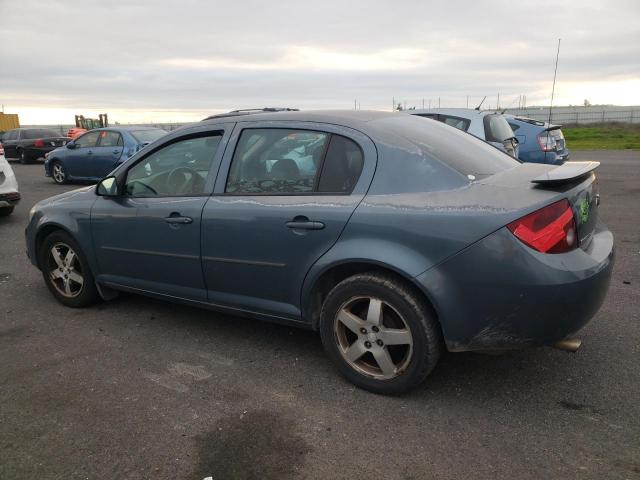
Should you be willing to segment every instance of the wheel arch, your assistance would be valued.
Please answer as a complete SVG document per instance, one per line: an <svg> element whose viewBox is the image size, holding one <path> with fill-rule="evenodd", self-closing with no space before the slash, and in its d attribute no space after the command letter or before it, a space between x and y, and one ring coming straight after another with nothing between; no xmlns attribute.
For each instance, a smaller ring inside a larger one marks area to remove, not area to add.
<svg viewBox="0 0 640 480"><path fill-rule="evenodd" d="M72 231L63 225L58 223L51 222L43 225L39 227L35 237L35 243L34 245L37 264L39 269L42 269L41 260L41 251L44 240L52 233L56 231L62 231L72 237L75 241L79 243L76 238Z"/></svg>
<svg viewBox="0 0 640 480"><path fill-rule="evenodd" d="M307 279L307 284L306 292L303 296L302 310L304 319L310 323L312 329L317 330L320 318L320 311L325 298L333 287L346 278L361 273L378 273L393 277L406 286L425 302L442 332L442 327L438 313L430 293L409 274L387 263L367 259L342 260L328 266L314 275L313 279Z"/></svg>

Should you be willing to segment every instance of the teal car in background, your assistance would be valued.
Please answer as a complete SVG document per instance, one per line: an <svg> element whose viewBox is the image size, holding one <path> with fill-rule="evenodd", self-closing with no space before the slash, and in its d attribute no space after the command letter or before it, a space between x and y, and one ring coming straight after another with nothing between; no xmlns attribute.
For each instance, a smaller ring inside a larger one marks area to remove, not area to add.
<svg viewBox="0 0 640 480"><path fill-rule="evenodd" d="M164 136L167 132L161 129L148 127L110 127L91 130L63 146L48 153L45 162L45 175L52 178L58 185L76 181L83 182L95 182L100 180L120 164L147 145Z"/></svg>

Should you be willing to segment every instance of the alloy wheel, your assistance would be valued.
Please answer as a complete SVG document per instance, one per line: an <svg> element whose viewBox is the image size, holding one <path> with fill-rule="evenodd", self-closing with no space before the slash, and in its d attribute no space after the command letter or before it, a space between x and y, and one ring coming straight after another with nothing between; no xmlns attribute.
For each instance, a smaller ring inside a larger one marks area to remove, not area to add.
<svg viewBox="0 0 640 480"><path fill-rule="evenodd" d="M63 183L65 180L65 173L64 169L62 165L56 162L53 166L53 172L52 172L54 180L58 183Z"/></svg>
<svg viewBox="0 0 640 480"><path fill-rule="evenodd" d="M354 297L341 306L334 320L334 331L339 350L344 360L354 369L360 373L379 380L388 380L396 377L402 373L410 363L413 352L413 340L411 332L407 323L399 313L388 303L374 297Z"/></svg>
<svg viewBox="0 0 640 480"><path fill-rule="evenodd" d="M84 278L81 265L78 257L75 251L68 245L64 243L56 243L50 248L48 258L48 267L51 283L60 294L67 298L75 298L81 293L84 282Z"/></svg>

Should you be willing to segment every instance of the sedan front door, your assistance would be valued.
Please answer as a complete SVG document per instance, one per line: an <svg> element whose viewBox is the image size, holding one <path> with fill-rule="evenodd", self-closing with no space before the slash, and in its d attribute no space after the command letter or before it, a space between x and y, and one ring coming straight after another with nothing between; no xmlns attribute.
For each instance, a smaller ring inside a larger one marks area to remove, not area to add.
<svg viewBox="0 0 640 480"><path fill-rule="evenodd" d="M115 168L123 153L124 145L122 135L115 131L105 130L100 132L97 145L93 150L93 154L88 165L89 167L88 176L94 179L101 179Z"/></svg>
<svg viewBox="0 0 640 480"><path fill-rule="evenodd" d="M223 151L224 125L218 131L203 131L199 128L168 140L149 152L123 174L124 191L118 197L99 197L92 209L91 218L94 245L99 267L98 281L138 291L191 300L206 301L206 295L200 257L200 243L201 213L213 187L214 178Z"/></svg>
<svg viewBox="0 0 640 480"><path fill-rule="evenodd" d="M84 134L73 141L74 148L69 149L65 157L64 162L67 175L76 178L86 178L90 177L90 165L93 159L94 152L100 132L98 131L91 131Z"/></svg>

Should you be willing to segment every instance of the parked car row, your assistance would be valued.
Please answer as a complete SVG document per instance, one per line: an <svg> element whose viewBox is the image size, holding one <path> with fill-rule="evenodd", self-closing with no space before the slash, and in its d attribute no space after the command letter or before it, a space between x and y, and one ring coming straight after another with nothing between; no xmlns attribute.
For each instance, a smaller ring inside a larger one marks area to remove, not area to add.
<svg viewBox="0 0 640 480"><path fill-rule="evenodd" d="M16 205L20 199L20 195L17 181L13 171L10 165L5 158L4 151L1 143L0 146L0 217L8 216L12 213Z"/></svg>
<svg viewBox="0 0 640 480"><path fill-rule="evenodd" d="M558 165L569 159L569 151L566 146L560 125L555 125L527 118L495 112L470 109L452 108L454 109L417 109L406 112L410 114L439 121L458 129L474 135L524 162L541 163Z"/></svg>
<svg viewBox="0 0 640 480"><path fill-rule="evenodd" d="M83 307L126 291L219 311L253 316L318 331L328 356L343 375L359 387L381 393L399 393L420 384L432 371L443 351L491 351L546 345L574 350L580 343L571 337L597 312L605 297L614 260L613 235L598 219L599 194L595 174L598 162L576 162L560 165L522 163L476 137L517 153L513 132L504 117L489 113L468 117L439 112L435 122L407 114L362 111L241 113L214 116L160 137L145 148L138 147L161 132L105 129L87 133L48 155L47 169L56 180L56 164L65 168L61 182L75 178L95 178L92 173L72 173L75 163L95 163L99 148L105 147L105 170L116 168L97 184L42 200L31 209L26 234L28 256L55 298L68 307ZM79 151L83 160L71 159ZM544 128L553 137L554 128Z"/></svg>

